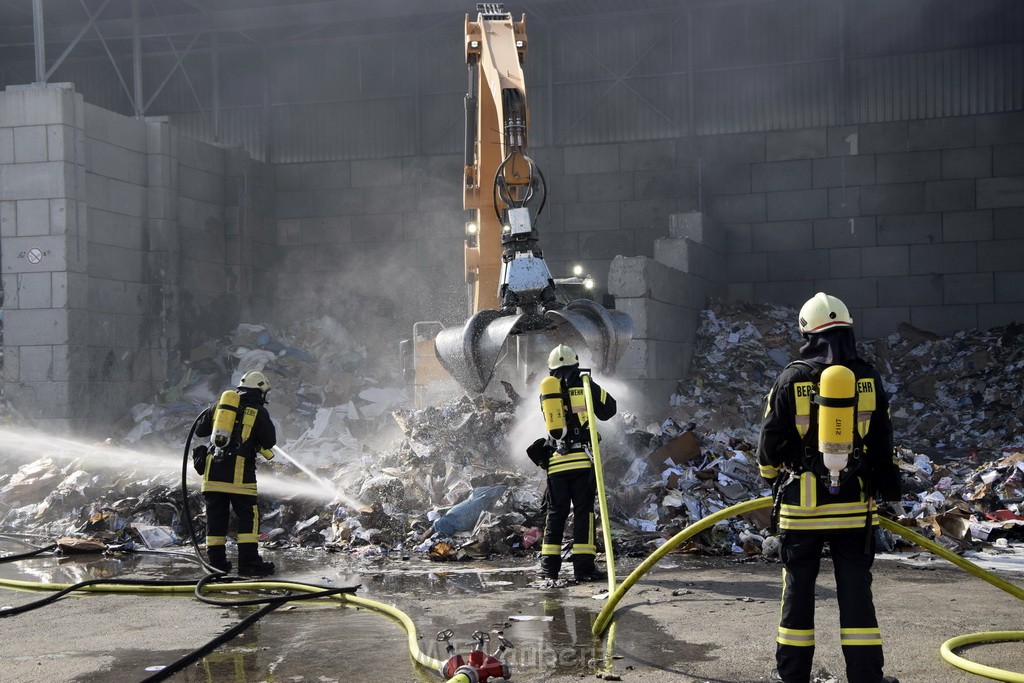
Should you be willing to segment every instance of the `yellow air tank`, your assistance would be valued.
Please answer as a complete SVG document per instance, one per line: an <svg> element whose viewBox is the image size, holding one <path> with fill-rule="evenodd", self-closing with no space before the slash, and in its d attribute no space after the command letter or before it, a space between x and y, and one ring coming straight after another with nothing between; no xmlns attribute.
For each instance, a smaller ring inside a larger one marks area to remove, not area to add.
<svg viewBox="0 0 1024 683"><path fill-rule="evenodd" d="M555 376L548 376L541 381L541 407L547 431L554 439L559 440L564 438L567 431L561 391L561 383Z"/></svg>
<svg viewBox="0 0 1024 683"><path fill-rule="evenodd" d="M233 432L239 409L240 401L240 394L234 390L227 390L222 394L214 412L211 439L212 446L220 450L229 444Z"/></svg>
<svg viewBox="0 0 1024 683"><path fill-rule="evenodd" d="M835 365L827 368L820 375L818 396L814 399L818 407L818 449L822 453L825 467L829 470L830 478L829 491L834 494L839 492L840 485L839 474L847 466L849 455L853 449L853 436L856 423L855 407L856 399L856 379L852 370L840 365Z"/></svg>

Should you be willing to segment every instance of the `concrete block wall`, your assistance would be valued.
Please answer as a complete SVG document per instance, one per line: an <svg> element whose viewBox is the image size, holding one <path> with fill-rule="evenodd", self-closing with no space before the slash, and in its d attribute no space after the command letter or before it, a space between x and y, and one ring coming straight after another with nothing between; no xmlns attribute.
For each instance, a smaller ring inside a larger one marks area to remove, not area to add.
<svg viewBox="0 0 1024 683"><path fill-rule="evenodd" d="M463 210L461 193L462 157L444 156L276 165L276 318L282 321L331 315L363 339L377 339L379 351L396 350L400 340L411 335L413 321L433 319L454 322L467 314L463 259L464 226L469 214Z"/></svg>
<svg viewBox="0 0 1024 683"><path fill-rule="evenodd" d="M1024 248L1024 111L989 115L719 136L705 140L702 190L707 211L727 232L729 298L798 306L815 291L824 290L839 296L851 307L859 335L868 338L890 335L902 321L942 334L1024 319L1024 267L1020 266Z"/></svg>
<svg viewBox="0 0 1024 683"><path fill-rule="evenodd" d="M616 308L630 314L634 323L633 339L617 370L617 376L631 385L628 409L646 415L658 415L689 369L700 313L709 297L723 297L726 292L725 278L726 264L724 233L698 212L672 214L669 223L669 237L656 239L653 256L617 256L612 262L609 274L609 291L615 298Z"/></svg>
<svg viewBox="0 0 1024 683"><path fill-rule="evenodd" d="M4 395L41 426L60 431L81 431L110 424L123 417L133 403L153 399L167 378L181 370L181 358L193 345L231 330L240 318L242 293L248 300L267 300L251 291L259 244L271 239L273 180L268 168L229 155L225 150L181 136L163 120L137 121L85 103L70 84L12 87L0 94L0 220L5 313ZM253 253L228 253L228 216L235 233L251 236ZM251 190L228 192L227 176L246 184L253 178Z"/></svg>

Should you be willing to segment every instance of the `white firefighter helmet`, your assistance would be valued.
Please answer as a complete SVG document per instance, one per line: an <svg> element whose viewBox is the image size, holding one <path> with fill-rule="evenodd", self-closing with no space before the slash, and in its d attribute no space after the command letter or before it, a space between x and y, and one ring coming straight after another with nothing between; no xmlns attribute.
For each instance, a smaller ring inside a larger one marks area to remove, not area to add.
<svg viewBox="0 0 1024 683"><path fill-rule="evenodd" d="M265 395L270 389L270 384L267 378L262 372L253 370L245 373L238 382L238 389L258 389Z"/></svg>
<svg viewBox="0 0 1024 683"><path fill-rule="evenodd" d="M819 291L801 307L799 314L799 330L802 335L822 332L829 329L852 326L852 318L846 305L838 298Z"/></svg>
<svg viewBox="0 0 1024 683"><path fill-rule="evenodd" d="M553 370L562 367L578 365L579 361L577 354L570 346L561 343L550 352L548 360L548 367Z"/></svg>

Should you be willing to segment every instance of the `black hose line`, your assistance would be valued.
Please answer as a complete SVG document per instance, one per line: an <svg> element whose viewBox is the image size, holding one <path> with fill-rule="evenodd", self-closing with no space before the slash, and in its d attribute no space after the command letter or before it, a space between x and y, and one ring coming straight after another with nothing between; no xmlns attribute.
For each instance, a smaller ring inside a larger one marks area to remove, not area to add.
<svg viewBox="0 0 1024 683"><path fill-rule="evenodd" d="M193 422L190 428L185 444L182 463L181 478L182 511L191 542L200 563L209 574L222 576L227 573L213 566L205 560L202 552L199 547L188 503L187 469L192 439L202 414L201 412Z"/></svg>
<svg viewBox="0 0 1024 683"><path fill-rule="evenodd" d="M208 642L143 680L142 683L153 683L164 680L211 653L221 645L229 641L246 630L264 616L280 607L283 602L271 602L226 631Z"/></svg>
<svg viewBox="0 0 1024 683"><path fill-rule="evenodd" d="M0 563L4 563L32 557L47 552L55 550L57 548L57 544L51 544L47 546L36 548L31 551L0 556Z"/></svg>
<svg viewBox="0 0 1024 683"><path fill-rule="evenodd" d="M16 606L0 608L0 618L18 615L53 603L68 594L89 586L105 584L110 585L168 586L190 586L195 584L194 580L168 580L146 579L91 579L70 585L39 600Z"/></svg>
<svg viewBox="0 0 1024 683"><path fill-rule="evenodd" d="M309 600L347 593L351 594L357 591L362 585L331 588L321 586L314 584L292 581L283 582L276 580L258 580L248 581L244 578L238 579L230 576L231 580L253 583L277 584L284 583L297 586L303 586L320 589L315 592L286 593L282 595L234 600L223 600L210 597L202 593L204 586L213 581L224 581L225 577L218 575L206 575L195 584L194 596L200 601L208 604L225 607L267 604L281 604L292 601Z"/></svg>

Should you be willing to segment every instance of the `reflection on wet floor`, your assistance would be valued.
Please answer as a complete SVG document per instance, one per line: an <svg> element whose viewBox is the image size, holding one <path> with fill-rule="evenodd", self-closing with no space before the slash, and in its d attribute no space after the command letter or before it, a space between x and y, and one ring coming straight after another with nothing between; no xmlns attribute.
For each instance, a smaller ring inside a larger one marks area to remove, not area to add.
<svg viewBox="0 0 1024 683"><path fill-rule="evenodd" d="M604 640L593 637L590 631L601 604L570 604L601 590L597 587L575 587L571 602L561 590L539 591L529 585L534 576L532 563L519 566L488 566L480 564L439 564L417 560L352 563L351 558L321 553L270 553L266 553L282 570L275 578L332 586L363 584L357 595L391 604L406 612L417 626L421 650L442 661L447 659L443 643L436 642L434 635L449 627L456 633L452 641L459 653L467 654L474 645L473 632L501 633L515 645L502 655L518 681L542 680L553 674L592 675L612 665ZM380 680L438 681L438 675L411 662L403 631L391 618L366 610L296 603L294 608L276 611L216 652L170 679L184 681L369 680L366 667L379 668L385 661L391 673ZM198 579L203 570L183 552L171 554L116 553L111 555L42 556L0 565L0 577L50 583L70 583L97 578ZM645 664L669 668L700 653L663 633L641 615L631 615L629 634L620 635L617 646L623 652L645 652ZM170 661L155 661L153 652L118 649L115 637L110 650L116 653L113 671L138 672ZM227 608L209 607L223 610L226 620L235 623L253 611L251 607ZM654 662L644 641L657 632L659 648ZM78 679L84 681L112 680L109 671ZM466 610L453 619L450 607L454 599ZM490 654L499 646L495 635L483 648ZM59 603L42 609L59 612ZM330 662L330 674L324 672L325 662ZM172 659L186 653L169 653ZM105 599L100 594L86 599Z"/></svg>

